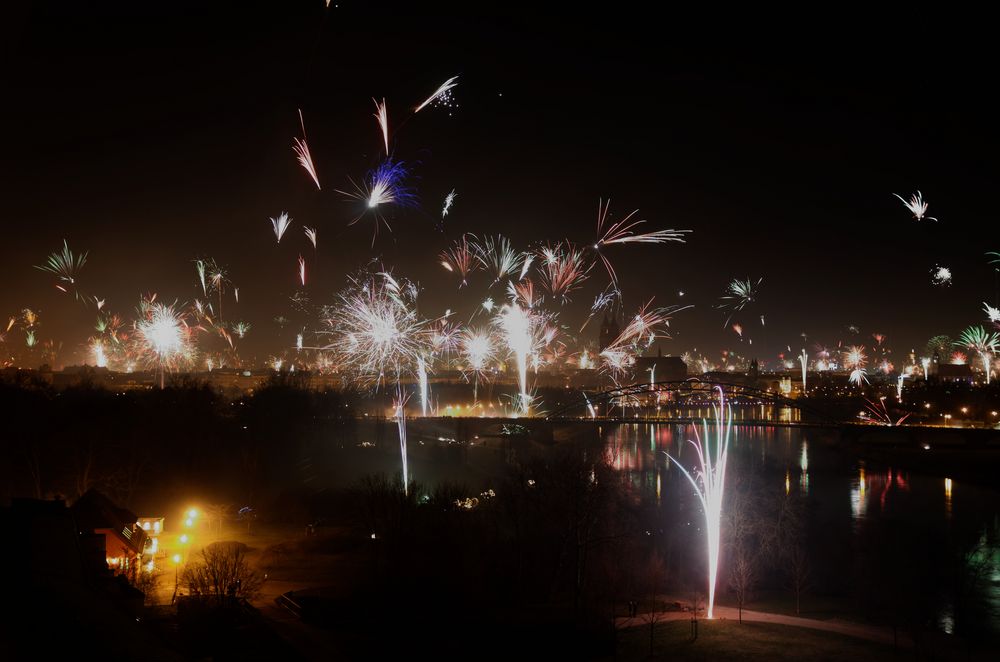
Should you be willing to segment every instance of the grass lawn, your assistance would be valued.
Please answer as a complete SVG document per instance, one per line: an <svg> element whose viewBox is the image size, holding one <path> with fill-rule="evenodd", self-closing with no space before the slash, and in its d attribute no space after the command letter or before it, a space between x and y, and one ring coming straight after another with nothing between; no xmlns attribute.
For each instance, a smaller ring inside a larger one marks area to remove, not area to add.
<svg viewBox="0 0 1000 662"><path fill-rule="evenodd" d="M698 638L693 642L690 637L691 627L689 620L667 622L655 625L653 659L690 660L711 660L728 659L751 660L849 660L856 662L891 659L896 656L912 656L912 652L894 651L892 647L820 631L772 624L700 620L698 624ZM649 659L649 625L621 631L616 659L629 660Z"/></svg>

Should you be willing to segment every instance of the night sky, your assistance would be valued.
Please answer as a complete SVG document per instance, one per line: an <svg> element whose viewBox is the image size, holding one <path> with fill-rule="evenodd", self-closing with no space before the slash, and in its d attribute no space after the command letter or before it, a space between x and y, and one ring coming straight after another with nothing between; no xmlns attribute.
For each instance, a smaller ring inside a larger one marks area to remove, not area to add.
<svg viewBox="0 0 1000 662"><path fill-rule="evenodd" d="M755 17L766 29L711 17L655 16L621 2L587 14L578 5L558 21L506 4L493 17L469 15L470 8L339 2L327 10L316 0L252 8L240 2L212 14L176 3L132 3L98 11L83 2L52 9L29 5L6 15L3 196L6 220L0 250L0 317L30 306L41 313L40 337L63 341L62 365L79 362L96 313L53 289L53 278L33 268L66 239L75 251L90 251L80 288L107 299L107 308L130 318L143 292L183 302L201 295L192 260L208 256L227 266L242 300L225 314L254 324L241 355L260 363L292 342L295 329L279 333L274 316L298 317L289 308L300 253L313 263L303 224L319 230L319 274L307 287L314 304L330 302L348 274L375 257L422 284L421 311L434 316L451 307L466 317L485 296L484 276L465 289L438 265L437 254L464 232L508 235L523 249L549 239L593 242L598 198L611 198L616 217L638 207L648 229L693 229L687 244L612 247L628 312L655 295L656 305L694 304L671 323L674 336L662 349L677 354L693 348L715 357L722 348L772 361L787 344L850 342L871 345L871 333L882 332L899 355L932 336L986 321L981 302L996 303L998 283L983 253L1000 248L996 211L997 149L994 54L972 15L959 32L932 16L904 20L846 16L826 20ZM387 99L395 155L412 166L421 207L389 216L394 231L373 238L370 217L348 226L360 209L333 189L347 189L383 156L371 98ZM728 282L735 277L764 278L760 301L740 319L753 346L722 325L726 315L715 308ZM291 152L299 132L297 107L304 111L309 143L324 190L318 192ZM563 319L575 331L607 277L597 268ZM456 108L411 109L454 74ZM892 193L908 197L919 188L939 222L916 221ZM288 210L295 223L278 246L268 218ZM935 264L951 267L955 282L947 289L930 284ZM440 204L453 187L459 196L442 226Z"/></svg>

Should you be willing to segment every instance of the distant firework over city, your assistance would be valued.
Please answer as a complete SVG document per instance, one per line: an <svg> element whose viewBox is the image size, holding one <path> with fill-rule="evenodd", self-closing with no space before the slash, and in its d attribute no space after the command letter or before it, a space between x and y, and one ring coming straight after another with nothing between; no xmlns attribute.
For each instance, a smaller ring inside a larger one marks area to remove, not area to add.
<svg viewBox="0 0 1000 662"><path fill-rule="evenodd" d="M480 382L502 372L518 376L521 410L527 410L533 373L590 365L617 383L636 378L630 366L652 351L683 357L700 371L743 371L754 361L764 369L842 370L859 386L875 371L915 370L927 355L925 338L998 328L997 238L960 242L973 222L977 173L970 162L951 169L912 165L909 142L875 154L882 176L855 169L847 159L794 156L791 138L779 133L767 154L755 149L752 133L722 142L711 119L667 123L646 148L606 153L615 132L634 132L626 108L657 95L652 86L635 85L646 65L624 76L616 102L580 103L599 87L582 63L559 74L575 87L566 95L540 95L537 80L519 80L494 66L484 44L448 68L443 48L430 43L404 70L337 59L335 50L365 41L367 9L337 4L324 8L327 29L348 31L345 44L302 46L256 80L247 40L207 40L186 56L191 63L245 52L234 83L239 96L293 75L297 90L273 95L257 110L242 109L238 125L196 109L227 95L191 87L184 127L150 133L136 168L123 168L127 125L163 113L147 104L178 76L172 64L146 52L152 72L133 99L111 92L81 113L110 136L99 155L82 156L61 144L77 131L89 141L97 132L43 115L24 116L28 126L46 124L39 143L15 143L23 185L11 195L17 215L33 220L3 250L5 328L0 338L3 365L20 367L94 365L117 371L151 368L169 371L276 368L338 373L369 386L385 387L387 374L458 370ZM358 287L359 268L376 290L363 293L400 302L406 288L415 336L397 328L401 356L392 367L356 349L364 334L344 330L344 288ZM703 63L694 82L673 86L671 113L682 120L703 104L737 116L743 103L779 108L764 84L747 101L725 97L728 86L755 83L753 70L736 68L730 77ZM814 143L885 130L906 107L906 97L870 75L859 78L857 95L890 95L873 117L844 109L832 136L812 137ZM69 50L58 49L26 67L16 84L43 97L80 84L57 76ZM175 315L183 327L183 350L162 352L141 343L153 309ZM530 111L565 120L550 127L574 132L599 112L602 137L592 148L566 144L524 118ZM68 214L64 196L74 178L42 177L43 162L102 182L102 204L84 200ZM804 161L823 171L807 188L793 181L766 196L754 182L765 173L793 173ZM836 200L834 207L813 209L810 224L830 227L828 238L802 234L798 220L810 197ZM602 346L597 321L608 318L624 330L651 314L650 327ZM281 42L306 44L311 18L291 12ZM820 67L816 83L799 91L821 100L835 94L836 72ZM974 343L969 363L977 371L996 371L992 348ZM563 167L541 168L516 156L532 154L582 166L582 176ZM753 172L742 172L706 157L709 152L757 162ZM932 137L923 150L961 149L961 141ZM417 17L399 14L378 27L388 35ZM220 146L209 160L198 134L212 133ZM658 141L683 132L695 137L664 151ZM884 338L870 363L861 336ZM89 84L106 91L115 79L93 72ZM434 330L444 323L455 341L433 342ZM581 53L584 31L559 46ZM932 97L920 112L934 114L943 102ZM83 61L101 62L104 55L83 49ZM677 185L682 171L699 192ZM839 347L831 356L808 347ZM338 79L335 96L324 80ZM396 292L379 279L400 283ZM611 166L601 176L594 163Z"/></svg>

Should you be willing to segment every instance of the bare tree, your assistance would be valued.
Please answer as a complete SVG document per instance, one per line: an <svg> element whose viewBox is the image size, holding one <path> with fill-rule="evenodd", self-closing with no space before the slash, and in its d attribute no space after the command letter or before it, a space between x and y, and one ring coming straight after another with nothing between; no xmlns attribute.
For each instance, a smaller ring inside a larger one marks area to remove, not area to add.
<svg viewBox="0 0 1000 662"><path fill-rule="evenodd" d="M726 521L729 540L729 583L736 595L739 612L739 620L742 624L742 609L756 581L759 561L758 549L761 547L756 539L757 527L752 517L749 495L752 491L747 490L733 490L726 516Z"/></svg>
<svg viewBox="0 0 1000 662"><path fill-rule="evenodd" d="M132 583L138 589L144 593L144 604L147 605L153 604L153 600L161 578L162 572L157 569L150 571L140 569L137 573Z"/></svg>
<svg viewBox="0 0 1000 662"><path fill-rule="evenodd" d="M214 543L202 549L199 556L189 563L184 571L184 582L193 595L207 596L221 601L225 597L251 600L259 594L265 580L260 572L252 568L247 560L247 545L237 542L228 541Z"/></svg>
<svg viewBox="0 0 1000 662"><path fill-rule="evenodd" d="M650 602L650 610L643 615L644 620L649 623L650 628L649 632L650 656L654 655L654 643L655 625L663 618L663 611L659 609L657 599L666 580L667 574L667 568L661 556L653 549L644 563L643 569Z"/></svg>
<svg viewBox="0 0 1000 662"><path fill-rule="evenodd" d="M748 548L747 544L740 544L733 547L730 565L730 585L736 595L739 613L739 622L742 623L742 610L756 580L757 568L757 558L755 553Z"/></svg>
<svg viewBox="0 0 1000 662"><path fill-rule="evenodd" d="M809 556L803 540L794 541L785 555L789 583L795 596L796 614L800 615L801 597L811 586L811 577L812 569Z"/></svg>

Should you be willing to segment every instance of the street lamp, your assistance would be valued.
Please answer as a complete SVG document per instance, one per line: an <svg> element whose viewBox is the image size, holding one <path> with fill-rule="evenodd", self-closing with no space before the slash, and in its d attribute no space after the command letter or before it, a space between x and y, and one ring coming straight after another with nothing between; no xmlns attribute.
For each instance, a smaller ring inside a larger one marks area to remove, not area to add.
<svg viewBox="0 0 1000 662"><path fill-rule="evenodd" d="M179 582L178 573L178 569L182 559L181 555L177 553L172 556L172 560L175 568L175 586L173 596L171 602L172 605L176 600L178 589Z"/></svg>

